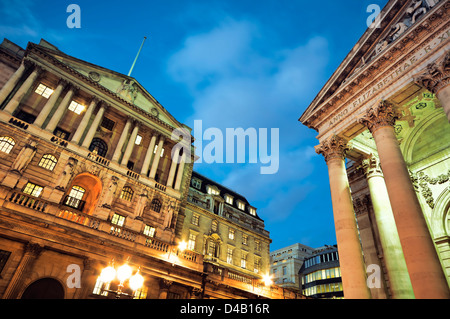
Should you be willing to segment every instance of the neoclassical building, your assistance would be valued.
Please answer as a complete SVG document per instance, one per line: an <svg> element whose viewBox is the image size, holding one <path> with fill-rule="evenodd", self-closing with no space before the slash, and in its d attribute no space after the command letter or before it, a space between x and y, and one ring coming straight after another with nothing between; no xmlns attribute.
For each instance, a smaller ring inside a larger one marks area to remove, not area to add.
<svg viewBox="0 0 450 319"><path fill-rule="evenodd" d="M450 256L450 85L449 81L450 69L450 2L442 0L390 0L380 14L380 25L372 24L349 53L300 118L300 122L318 132L316 151L324 156L328 168L333 211L344 293L344 298L449 298ZM381 281L380 285L369 284L375 275Z"/></svg>
<svg viewBox="0 0 450 319"><path fill-rule="evenodd" d="M194 160L192 142L171 137L175 129L191 130L180 123L133 78L70 56L44 40L37 44L29 43L25 50L5 39L0 47L0 296L4 299L27 298L64 298L68 299L129 297L154 299L179 298L300 298L298 294L285 294L275 286L251 291L237 278L216 274L217 268L206 267L208 256L201 247L182 247L186 212L193 209L188 197ZM258 223L258 235L264 245L269 245L268 235ZM255 286L260 287L261 275L251 271ZM116 277L112 276L112 270L123 264L128 266L118 269ZM249 211L245 211L246 218L252 219ZM235 226L238 231L248 226ZM222 221L227 216L217 216Z"/></svg>

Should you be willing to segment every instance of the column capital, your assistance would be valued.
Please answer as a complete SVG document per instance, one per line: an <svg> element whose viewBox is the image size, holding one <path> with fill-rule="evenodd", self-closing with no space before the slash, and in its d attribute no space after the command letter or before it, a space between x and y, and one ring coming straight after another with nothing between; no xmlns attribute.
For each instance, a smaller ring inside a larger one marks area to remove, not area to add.
<svg viewBox="0 0 450 319"><path fill-rule="evenodd" d="M363 171L366 176L366 178L370 178L375 176L379 176L383 177L383 174L381 168L380 161L378 157L372 154L367 158L363 159L361 164L359 167L363 169Z"/></svg>
<svg viewBox="0 0 450 319"><path fill-rule="evenodd" d="M333 135L333 136L325 140L320 144L316 148L316 153L321 154L325 157L325 161L328 162L333 159L338 159L342 160L346 157L346 153L349 149L348 144L347 146L347 141L337 135Z"/></svg>
<svg viewBox="0 0 450 319"><path fill-rule="evenodd" d="M400 116L395 112L393 104L385 100L381 100L381 101L373 106L368 110L367 114L362 117L358 119L358 123L362 124L367 127L370 131L372 133L381 127L389 126L393 127L396 121Z"/></svg>
<svg viewBox="0 0 450 319"><path fill-rule="evenodd" d="M421 87L426 89L431 92L435 94L439 92L439 90L445 87L450 84L450 50L447 51L433 62L427 65L427 67L422 71L414 76L414 82Z"/></svg>

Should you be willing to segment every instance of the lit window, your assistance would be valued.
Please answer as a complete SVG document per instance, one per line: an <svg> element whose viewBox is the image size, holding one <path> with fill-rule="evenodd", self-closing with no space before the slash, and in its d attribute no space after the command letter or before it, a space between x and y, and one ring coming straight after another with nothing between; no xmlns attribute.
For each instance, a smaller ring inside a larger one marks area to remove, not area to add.
<svg viewBox="0 0 450 319"><path fill-rule="evenodd" d="M259 258L255 258L254 263L254 271L255 273L259 273L261 268L261 260Z"/></svg>
<svg viewBox="0 0 450 319"><path fill-rule="evenodd" d="M132 189L130 187L126 186L122 189L120 196L120 198L129 201L131 201L134 193Z"/></svg>
<svg viewBox="0 0 450 319"><path fill-rule="evenodd" d="M226 195L225 198L226 203L232 205L233 205L233 197L229 195Z"/></svg>
<svg viewBox="0 0 450 319"><path fill-rule="evenodd" d="M77 114L81 114L81 113L85 108L84 106L79 103L72 101L69 106L68 108L71 112L72 111Z"/></svg>
<svg viewBox="0 0 450 319"><path fill-rule="evenodd" d="M82 209L82 199L85 193L85 189L79 186L73 186L69 194L66 199L66 200L64 204L70 207L72 207L78 209Z"/></svg>
<svg viewBox="0 0 450 319"><path fill-rule="evenodd" d="M1 138L0 136L0 151L9 154L13 147L14 147L15 143L14 139L10 137L6 136L2 136Z"/></svg>
<svg viewBox="0 0 450 319"><path fill-rule="evenodd" d="M229 229L229 231L228 238L232 240L236 239L235 238L235 230L233 229Z"/></svg>
<svg viewBox="0 0 450 319"><path fill-rule="evenodd" d="M124 225L125 217L121 215L118 214L114 214L111 221L112 224L122 227Z"/></svg>
<svg viewBox="0 0 450 319"><path fill-rule="evenodd" d="M142 136L138 135L137 135L135 140L135 144L138 145L140 145L142 140Z"/></svg>
<svg viewBox="0 0 450 319"><path fill-rule="evenodd" d="M43 187L32 183L28 182L25 187L23 191L23 193L36 197L40 197L39 196L43 190Z"/></svg>
<svg viewBox="0 0 450 319"><path fill-rule="evenodd" d="M248 235L244 234L242 236L242 244L247 245L248 245Z"/></svg>
<svg viewBox="0 0 450 319"><path fill-rule="evenodd" d="M207 190L208 194L215 195L219 195L220 193L220 192L217 188L209 186L208 185Z"/></svg>
<svg viewBox="0 0 450 319"><path fill-rule="evenodd" d="M188 247L186 247L190 250L195 250L196 238L198 236L194 235L196 234L190 233L188 243Z"/></svg>
<svg viewBox="0 0 450 319"><path fill-rule="evenodd" d="M214 220L213 222L212 220L212 224L211 229L213 232L217 232L218 226L218 222Z"/></svg>
<svg viewBox="0 0 450 319"><path fill-rule="evenodd" d="M57 163L57 161L56 157L50 154L45 154L41 159L38 165L48 170L53 171L53 170Z"/></svg>
<svg viewBox="0 0 450 319"><path fill-rule="evenodd" d="M239 201L238 202L238 208L241 210L245 210L245 204L243 202Z"/></svg>
<svg viewBox="0 0 450 319"><path fill-rule="evenodd" d="M252 207L250 207L249 210L250 214L254 216L256 216L256 209Z"/></svg>
<svg viewBox="0 0 450 319"><path fill-rule="evenodd" d="M232 264L233 256L233 250L232 248L228 248L227 253L227 263Z"/></svg>
<svg viewBox="0 0 450 319"><path fill-rule="evenodd" d="M154 229L156 228L148 225L147 225L144 227L143 234L148 236L150 237L154 237L156 229Z"/></svg>
<svg viewBox="0 0 450 319"><path fill-rule="evenodd" d="M158 145L155 145L154 152L154 154L156 154L158 147ZM164 152L164 148L163 147L161 153L160 157L163 157Z"/></svg>
<svg viewBox="0 0 450 319"><path fill-rule="evenodd" d="M35 92L36 93L46 98L50 98L49 97L54 91L54 90L48 87L41 83L36 89Z"/></svg>
<svg viewBox="0 0 450 319"><path fill-rule="evenodd" d="M255 241L255 251L260 252L261 250L261 242L259 241Z"/></svg>
<svg viewBox="0 0 450 319"><path fill-rule="evenodd" d="M199 224L199 217L201 217L197 214L193 214L191 222L192 224L198 226Z"/></svg>
<svg viewBox="0 0 450 319"><path fill-rule="evenodd" d="M241 267L245 269L246 268L247 260L247 254L243 252L241 258Z"/></svg>

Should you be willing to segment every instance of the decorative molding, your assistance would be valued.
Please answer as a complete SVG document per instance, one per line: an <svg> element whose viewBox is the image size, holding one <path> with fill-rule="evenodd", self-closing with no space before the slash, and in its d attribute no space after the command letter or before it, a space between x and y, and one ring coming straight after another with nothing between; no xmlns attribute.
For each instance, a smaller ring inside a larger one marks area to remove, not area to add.
<svg viewBox="0 0 450 319"><path fill-rule="evenodd" d="M414 76L414 82L420 86L435 94L441 89L445 87L450 84L450 50L445 53L433 62L427 65L427 67L420 73Z"/></svg>
<svg viewBox="0 0 450 319"><path fill-rule="evenodd" d="M336 159L343 160L346 156L347 151L349 150L349 146L347 145L347 141L337 135L333 135L333 136L324 141L316 147L316 153L321 154L324 156L327 163L331 160Z"/></svg>
<svg viewBox="0 0 450 319"><path fill-rule="evenodd" d="M393 104L385 100L383 100L376 104L369 109L366 115L358 119L358 123L362 124L367 127L372 134L379 128L382 127L389 126L394 127L396 119L399 119L399 115L395 112Z"/></svg>
<svg viewBox="0 0 450 319"><path fill-rule="evenodd" d="M419 191L419 185L421 189L420 191L425 200L430 208L434 209L435 205L432 191L428 184L434 185L439 184L444 184L450 180L450 169L446 174L442 174L434 178L429 177L429 176L422 172L414 173L410 172L411 180L416 190Z"/></svg>

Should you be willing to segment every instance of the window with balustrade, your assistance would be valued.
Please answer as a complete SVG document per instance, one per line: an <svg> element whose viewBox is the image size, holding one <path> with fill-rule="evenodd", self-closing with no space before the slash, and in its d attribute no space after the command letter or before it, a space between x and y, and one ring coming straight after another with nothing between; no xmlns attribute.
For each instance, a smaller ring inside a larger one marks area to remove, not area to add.
<svg viewBox="0 0 450 319"><path fill-rule="evenodd" d="M69 193L66 197L64 203L64 205L77 209L82 210L85 202L82 200L86 190L80 186L74 185Z"/></svg>
<svg viewBox="0 0 450 319"><path fill-rule="evenodd" d="M108 149L107 143L101 139L99 138L93 138L91 143L89 147L89 150L92 152L96 152L96 154L102 157L105 157L107 153Z"/></svg>
<svg viewBox="0 0 450 319"><path fill-rule="evenodd" d="M57 159L54 155L50 154L44 154L41 159L37 166L39 166L48 170L53 171L57 163Z"/></svg>
<svg viewBox="0 0 450 319"><path fill-rule="evenodd" d="M15 144L15 140L12 138L8 136L3 136L1 137L0 138L0 151L8 154L10 153Z"/></svg>
<svg viewBox="0 0 450 319"><path fill-rule="evenodd" d="M36 197L39 197L43 190L43 187L35 184L33 183L28 182L25 186L23 190L23 193Z"/></svg>

